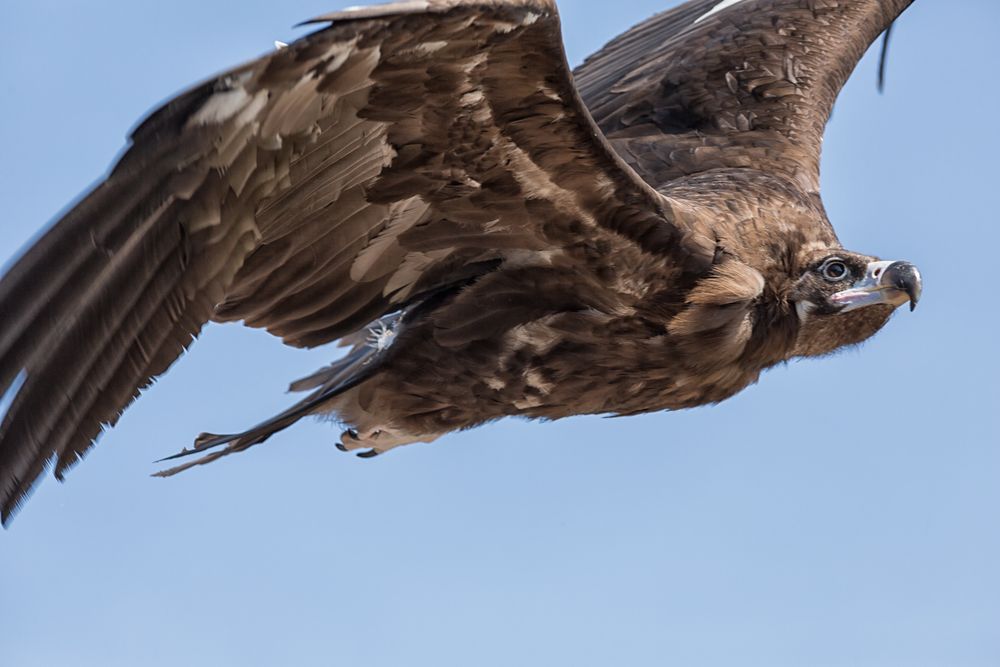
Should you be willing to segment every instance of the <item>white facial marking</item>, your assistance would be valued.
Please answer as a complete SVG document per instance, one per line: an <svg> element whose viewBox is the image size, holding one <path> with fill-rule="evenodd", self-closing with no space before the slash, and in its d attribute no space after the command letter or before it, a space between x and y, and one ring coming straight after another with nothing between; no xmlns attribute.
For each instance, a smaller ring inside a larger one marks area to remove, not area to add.
<svg viewBox="0 0 1000 667"><path fill-rule="evenodd" d="M716 5L710 10L695 20L695 25L706 18L722 10L741 2L743 0L724 0Z"/></svg>
<svg viewBox="0 0 1000 667"><path fill-rule="evenodd" d="M276 50L281 50L288 47L288 43L286 43L281 41L275 40L274 42L274 46Z"/></svg>

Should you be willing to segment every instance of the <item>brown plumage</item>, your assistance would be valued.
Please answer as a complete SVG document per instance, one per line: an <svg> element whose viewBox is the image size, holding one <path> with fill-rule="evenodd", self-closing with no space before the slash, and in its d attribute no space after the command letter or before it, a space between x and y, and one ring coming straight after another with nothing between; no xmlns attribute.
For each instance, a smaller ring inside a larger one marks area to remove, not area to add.
<svg viewBox="0 0 1000 667"><path fill-rule="evenodd" d="M339 341L352 348L343 359L292 386L310 394L289 410L241 434L198 438L199 464L250 447L308 414L331 413L347 425L341 447L371 454L512 414L551 419L582 413L631 414L719 402L754 382L764 369L795 356L825 354L873 335L898 305L919 298L920 278L915 267L842 250L820 202L818 166L822 133L837 93L865 49L912 0L696 0L652 18L611 42L571 75L562 49L555 5L549 0L429 0L331 14L314 20L328 27L183 93L143 121L111 174L21 258L0 281L0 392L12 400L0 426L0 512L6 522L50 462L60 478L151 380L168 368L208 321L242 320L299 347Z"/></svg>

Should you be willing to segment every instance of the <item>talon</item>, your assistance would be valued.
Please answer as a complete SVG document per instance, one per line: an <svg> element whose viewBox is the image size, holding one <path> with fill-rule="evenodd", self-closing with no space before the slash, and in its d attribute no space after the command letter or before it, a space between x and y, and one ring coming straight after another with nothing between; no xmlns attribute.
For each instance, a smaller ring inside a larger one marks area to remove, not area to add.
<svg viewBox="0 0 1000 667"><path fill-rule="evenodd" d="M375 449L373 449L363 452L359 452L357 455L359 458L368 459L378 456L381 452Z"/></svg>
<svg viewBox="0 0 1000 667"><path fill-rule="evenodd" d="M356 429L350 428L343 431L341 434L339 442L334 443L337 449L343 452L347 452L356 447L352 444L361 441L361 439Z"/></svg>

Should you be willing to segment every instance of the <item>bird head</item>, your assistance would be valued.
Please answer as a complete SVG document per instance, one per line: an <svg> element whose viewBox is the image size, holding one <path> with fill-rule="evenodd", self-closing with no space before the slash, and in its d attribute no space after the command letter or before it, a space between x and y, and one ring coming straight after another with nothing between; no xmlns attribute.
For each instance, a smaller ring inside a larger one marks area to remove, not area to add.
<svg viewBox="0 0 1000 667"><path fill-rule="evenodd" d="M796 279L788 293L788 301L793 305L799 321L799 330L794 351L794 356L813 356L827 354L841 347L861 343L882 328L896 308L908 301L912 311L920 298L922 287L921 275L915 265L901 261L887 261L838 249L812 253L801 265L801 275Z"/></svg>

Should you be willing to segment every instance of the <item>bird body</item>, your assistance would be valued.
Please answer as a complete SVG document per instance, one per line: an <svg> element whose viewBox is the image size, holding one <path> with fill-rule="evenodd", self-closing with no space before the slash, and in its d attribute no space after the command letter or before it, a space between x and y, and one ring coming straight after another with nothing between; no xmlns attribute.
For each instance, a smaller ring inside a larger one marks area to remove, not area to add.
<svg viewBox="0 0 1000 667"><path fill-rule="evenodd" d="M324 28L178 95L141 123L111 174L16 262L0 282L0 392L14 395L0 427L0 504L6 521L50 461L60 477L152 379L165 371L208 321L242 321L304 348L337 341L350 348L343 358L292 386L309 394L287 410L242 433L203 436L175 458L201 453L165 475L251 447L308 414L330 414L347 426L339 446L368 456L506 416L552 419L587 413L632 414L721 402L755 381L764 369L794 357L822 355L871 337L901 303L917 303L922 282L914 266L847 251L840 245L819 199L819 148L835 96L866 48L911 0L689 2L631 29L571 73L563 54L555 5L547 0L428 0L344 11L316 19Z"/></svg>
<svg viewBox="0 0 1000 667"><path fill-rule="evenodd" d="M683 179L666 190L692 203L700 191L714 194L689 213L713 222L718 245L706 248L705 270L678 275L675 267L661 262L644 262L642 254L613 253L610 239L603 248L599 238L563 257L550 255L542 266L502 267L406 325L392 345L398 347L378 375L332 402L333 411L371 436L345 438L347 447L373 446L381 450L513 414L552 420L577 414L630 414L691 407L725 400L755 381L763 370L794 357L827 354L842 345L866 339L886 322L892 307L859 310L850 339L804 339L789 280L817 249L827 253L836 241L825 229L810 238L790 231L797 219L820 215L809 199L792 197L787 184L742 169ZM712 207L723 202L727 212L743 209L748 217L739 220ZM765 257L769 261L753 266L740 257ZM382 440L387 421L395 438ZM774 249L763 255L752 251L763 245Z"/></svg>

